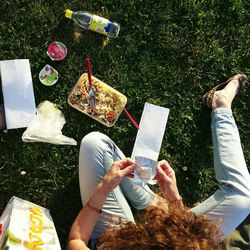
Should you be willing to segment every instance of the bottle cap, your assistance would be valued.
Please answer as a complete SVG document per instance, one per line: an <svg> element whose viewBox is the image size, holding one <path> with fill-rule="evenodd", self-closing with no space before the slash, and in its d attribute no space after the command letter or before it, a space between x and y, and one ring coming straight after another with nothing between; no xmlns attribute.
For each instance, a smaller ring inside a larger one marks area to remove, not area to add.
<svg viewBox="0 0 250 250"><path fill-rule="evenodd" d="M65 13L65 17L71 19L72 17L72 11L68 9L66 9Z"/></svg>

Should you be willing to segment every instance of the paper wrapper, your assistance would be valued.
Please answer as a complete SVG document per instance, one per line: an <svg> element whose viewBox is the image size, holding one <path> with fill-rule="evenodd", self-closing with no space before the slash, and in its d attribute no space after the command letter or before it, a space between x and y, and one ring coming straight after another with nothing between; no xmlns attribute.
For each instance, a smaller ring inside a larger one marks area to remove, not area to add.
<svg viewBox="0 0 250 250"><path fill-rule="evenodd" d="M33 86L30 64L28 59L18 59L16 60L12 60L0 61L0 65L2 85L6 123L6 127L9 131L9 129L14 129L27 127L30 122L36 113L36 107Z"/></svg>
<svg viewBox="0 0 250 250"><path fill-rule="evenodd" d="M53 221L48 209L27 201L13 196L7 205L0 219L0 224L2 228L0 235L0 250L6 250L4 249L13 250L29 250L33 249L40 250L59 250L61 249L60 245Z"/></svg>
<svg viewBox="0 0 250 250"><path fill-rule="evenodd" d="M132 154L131 158L134 160L136 156L143 156L153 160L157 161L159 155L164 134L168 118L169 113L169 109L167 108L148 103L145 103L144 107L139 126L140 128L137 133L137 134Z"/></svg>
<svg viewBox="0 0 250 250"><path fill-rule="evenodd" d="M153 179L156 174L157 161L159 155L164 134L166 126L169 113L169 109L149 103L145 103L139 127L141 128L138 130L131 158L135 161L136 165L135 174L135 184L141 185L150 184L152 185L158 183Z"/></svg>

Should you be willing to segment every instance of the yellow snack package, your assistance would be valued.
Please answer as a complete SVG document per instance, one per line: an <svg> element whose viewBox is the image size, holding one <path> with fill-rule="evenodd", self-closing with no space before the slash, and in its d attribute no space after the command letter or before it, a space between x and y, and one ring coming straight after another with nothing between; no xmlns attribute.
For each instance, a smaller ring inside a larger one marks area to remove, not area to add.
<svg viewBox="0 0 250 250"><path fill-rule="evenodd" d="M53 221L48 209L37 205L28 201L20 199L20 198L13 196L8 203L0 219L1 230L0 233L0 250L7 249L12 250L16 249L21 250L31 250L35 249L40 250L59 250L61 249L59 241Z"/></svg>

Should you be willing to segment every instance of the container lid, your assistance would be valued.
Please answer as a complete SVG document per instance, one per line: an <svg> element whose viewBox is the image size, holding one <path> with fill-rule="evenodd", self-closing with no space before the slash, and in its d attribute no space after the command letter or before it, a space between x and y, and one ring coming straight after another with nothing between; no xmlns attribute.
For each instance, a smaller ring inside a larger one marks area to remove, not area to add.
<svg viewBox="0 0 250 250"><path fill-rule="evenodd" d="M65 45L61 42L57 41L50 43L47 50L47 55L49 56L51 60L56 61L60 61L62 60L66 57L67 53L67 49Z"/></svg>
<svg viewBox="0 0 250 250"><path fill-rule="evenodd" d="M72 17L72 13L74 12L70 11L72 10L66 9L65 13L65 17L71 19Z"/></svg>
<svg viewBox="0 0 250 250"><path fill-rule="evenodd" d="M39 75L39 79L42 84L46 86L51 86L55 84L58 80L58 72L51 66L47 64L40 72Z"/></svg>

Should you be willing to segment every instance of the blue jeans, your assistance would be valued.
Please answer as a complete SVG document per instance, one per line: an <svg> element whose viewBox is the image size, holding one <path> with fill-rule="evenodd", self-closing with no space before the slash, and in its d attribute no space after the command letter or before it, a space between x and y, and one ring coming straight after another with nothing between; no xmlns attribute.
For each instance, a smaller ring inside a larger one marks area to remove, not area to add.
<svg viewBox="0 0 250 250"><path fill-rule="evenodd" d="M91 132L82 139L79 157L79 177L81 197L83 205L86 203L97 185L102 179L114 161L125 158L124 154L121 151L110 138L103 134L98 132ZM101 215L95 226L92 236L92 240L95 241L100 235L102 233L110 228L110 226L114 227L120 223L120 219L135 222L130 206L130 205L139 210L146 209L153 200L155 195L153 191L150 190L148 186L141 187L137 185L135 185L132 178L125 177L120 183L119 186L112 190L109 194L103 206Z"/></svg>
<svg viewBox="0 0 250 250"><path fill-rule="evenodd" d="M214 165L217 179L221 187L207 200L192 209L195 214L199 215L203 214L207 215L209 219L217 219L221 220L221 229L224 237L238 226L250 212L250 187L249 189L250 177L245 162L240 142L239 134L233 118L231 110L225 109L217 109L212 112L212 134L214 149ZM110 138L103 134L98 132L92 132L84 137L81 143L79 158L79 175L81 196L83 205L86 203L96 186L103 177L114 161L121 159L125 157L121 151ZM134 184L132 178L124 178L118 187L111 191L103 207L103 211L94 229L92 236L93 242L103 232L109 229L110 226L114 226L119 223L119 218L134 222L134 218L130 206L131 205L137 209L143 209L149 206L154 198L154 193L147 187L141 187Z"/></svg>
<svg viewBox="0 0 250 250"><path fill-rule="evenodd" d="M191 209L195 214L200 215L206 214L210 220L219 220L221 223L221 230L225 238L231 232L247 217L250 212L250 176L245 161L242 149L238 130L233 117L231 110L223 108L214 109L211 115L212 121L211 125L214 154L214 165L216 177L220 187L214 194L202 203Z"/></svg>

